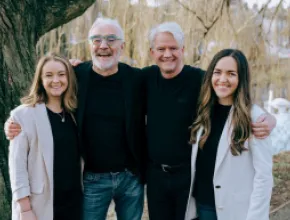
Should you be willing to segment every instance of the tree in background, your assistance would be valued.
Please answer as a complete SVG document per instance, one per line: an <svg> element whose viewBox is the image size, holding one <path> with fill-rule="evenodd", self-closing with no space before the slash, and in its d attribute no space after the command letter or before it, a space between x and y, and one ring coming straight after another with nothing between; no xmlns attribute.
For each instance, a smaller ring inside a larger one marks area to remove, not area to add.
<svg viewBox="0 0 290 220"><path fill-rule="evenodd" d="M88 7L94 3L94 0L70 0L46 1L40 0L28 1L6 0L1 0L0 3L0 90L0 220L7 220L11 218L10 212L11 206L11 193L8 172L8 142L5 138L3 130L3 125L8 116L10 110L19 104L19 99L23 92L26 91L34 72L36 59L36 45L40 37L49 31L65 23L82 14Z"/></svg>

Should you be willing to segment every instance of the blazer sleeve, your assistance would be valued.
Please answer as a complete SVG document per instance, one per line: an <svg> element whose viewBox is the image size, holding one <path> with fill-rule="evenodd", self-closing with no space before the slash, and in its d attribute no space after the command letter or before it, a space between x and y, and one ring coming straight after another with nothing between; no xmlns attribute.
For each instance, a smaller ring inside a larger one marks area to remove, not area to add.
<svg viewBox="0 0 290 220"><path fill-rule="evenodd" d="M24 126L20 122L19 118L12 111L11 116L13 120L21 125L22 130L14 139L10 141L9 152L9 170L12 192L12 198L14 202L20 199L25 197L30 196L30 188L28 172L28 165L27 165L29 150L29 145L28 138L24 130Z"/></svg>
<svg viewBox="0 0 290 220"><path fill-rule="evenodd" d="M269 219L269 211L273 184L272 167L272 145L270 136L264 139L258 139L253 136L250 140L249 145L250 150L252 154L253 164L255 172L253 186L253 191L251 195L249 208L246 220L253 220L262 219L264 220Z"/></svg>

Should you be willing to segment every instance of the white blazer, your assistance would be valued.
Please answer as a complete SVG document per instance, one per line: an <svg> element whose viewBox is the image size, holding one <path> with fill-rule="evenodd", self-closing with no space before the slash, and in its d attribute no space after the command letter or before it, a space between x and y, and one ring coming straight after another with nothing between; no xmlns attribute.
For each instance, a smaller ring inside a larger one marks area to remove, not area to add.
<svg viewBox="0 0 290 220"><path fill-rule="evenodd" d="M11 116L14 121L20 124L22 130L19 135L14 138L10 143L9 151L9 169L11 184L13 198L12 205L12 220L20 220L20 207L16 201L29 195L32 208L37 217L38 220L53 220L53 138L50 124L46 109L45 104L38 104L34 107L30 107L22 105L11 111Z"/></svg>
<svg viewBox="0 0 290 220"><path fill-rule="evenodd" d="M273 184L272 169L272 156L271 141L269 137L265 139L258 139L253 136L244 144L250 150L242 152L241 156L233 156L230 151L231 131L231 112L225 124L218 146L213 182L217 216L218 220L269 220L269 214L270 202ZM196 160L198 149L198 144L192 145L191 174L191 184L185 218L185 220L191 220L197 217L195 199L192 195L193 186L195 179ZM251 112L252 121L256 121L257 117L265 113L259 106L253 105ZM198 143L203 130L202 127L197 134L197 143Z"/></svg>

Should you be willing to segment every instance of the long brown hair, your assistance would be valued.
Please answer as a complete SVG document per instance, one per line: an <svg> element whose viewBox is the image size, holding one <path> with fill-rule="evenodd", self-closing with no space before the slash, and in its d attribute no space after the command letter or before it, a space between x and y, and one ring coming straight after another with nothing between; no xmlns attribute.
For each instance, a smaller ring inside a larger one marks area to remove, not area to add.
<svg viewBox="0 0 290 220"><path fill-rule="evenodd" d="M230 146L232 154L236 156L241 154L245 150L244 145L245 141L250 137L251 133L251 118L250 114L251 108L250 83L250 75L249 66L247 60L245 56L240 50L232 49L224 49L216 54L210 63L205 75L200 94L199 101L198 116L196 120L191 127L191 134L190 143L196 143L196 137L198 130L202 127L204 127L204 130L199 142L199 147L202 149L211 131L211 112L215 104L218 100L214 90L211 82L214 70L216 65L221 58L229 56L236 60L238 73L239 83L234 95L232 110L232 118L231 123L232 127L231 142Z"/></svg>
<svg viewBox="0 0 290 220"><path fill-rule="evenodd" d="M65 66L67 74L68 80L68 87L62 96L62 107L68 112L72 112L76 109L77 105L77 96L76 98L77 86L76 77L72 67L69 62L66 58L53 53L42 57L38 62L29 94L21 99L21 103L26 105L33 106L38 103L47 103L48 97L43 86L41 75L42 77L42 70L44 65L49 61L56 61L61 63Z"/></svg>

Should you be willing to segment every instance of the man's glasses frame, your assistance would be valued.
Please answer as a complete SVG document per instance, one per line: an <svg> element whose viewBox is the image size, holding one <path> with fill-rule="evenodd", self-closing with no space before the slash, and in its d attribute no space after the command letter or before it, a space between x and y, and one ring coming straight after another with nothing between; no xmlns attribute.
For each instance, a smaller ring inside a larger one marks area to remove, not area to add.
<svg viewBox="0 0 290 220"><path fill-rule="evenodd" d="M108 46L113 46L116 41L122 40L122 38L118 37L119 36L112 34L108 34L110 35L103 35L105 36L99 35L94 35L89 37L90 42L94 45L96 46L100 46L102 44L103 40L105 41Z"/></svg>

